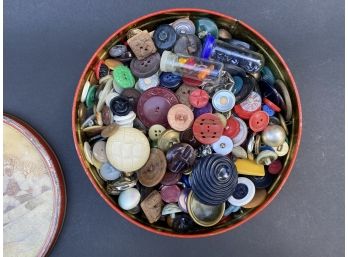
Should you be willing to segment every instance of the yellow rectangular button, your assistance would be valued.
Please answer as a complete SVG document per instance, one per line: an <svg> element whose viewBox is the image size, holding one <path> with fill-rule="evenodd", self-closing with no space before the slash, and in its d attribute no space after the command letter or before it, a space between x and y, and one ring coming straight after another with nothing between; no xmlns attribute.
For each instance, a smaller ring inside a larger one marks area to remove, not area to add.
<svg viewBox="0 0 348 257"><path fill-rule="evenodd" d="M265 174L264 165L258 164L254 161L247 159L237 159L237 160L235 163L237 170L238 174L254 176L265 176Z"/></svg>

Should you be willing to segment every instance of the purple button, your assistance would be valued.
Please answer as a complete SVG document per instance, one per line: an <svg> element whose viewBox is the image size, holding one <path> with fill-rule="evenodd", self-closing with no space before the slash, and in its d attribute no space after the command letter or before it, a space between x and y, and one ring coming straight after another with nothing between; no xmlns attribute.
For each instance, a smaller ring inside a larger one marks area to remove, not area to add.
<svg viewBox="0 0 348 257"><path fill-rule="evenodd" d="M209 101L205 106L201 108L194 108L193 113L194 111L194 117L196 118L203 114L208 113L212 113L212 105L210 103Z"/></svg>

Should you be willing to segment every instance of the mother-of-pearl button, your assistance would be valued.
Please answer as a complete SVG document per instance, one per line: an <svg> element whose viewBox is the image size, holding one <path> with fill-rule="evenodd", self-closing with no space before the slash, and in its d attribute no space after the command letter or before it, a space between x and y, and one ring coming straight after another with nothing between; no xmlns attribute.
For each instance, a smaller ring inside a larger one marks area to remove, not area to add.
<svg viewBox="0 0 348 257"><path fill-rule="evenodd" d="M134 188L130 188L126 190L121 192L118 199L118 203L121 208L125 210L130 210L134 208L139 204L140 200L140 194L138 190Z"/></svg>

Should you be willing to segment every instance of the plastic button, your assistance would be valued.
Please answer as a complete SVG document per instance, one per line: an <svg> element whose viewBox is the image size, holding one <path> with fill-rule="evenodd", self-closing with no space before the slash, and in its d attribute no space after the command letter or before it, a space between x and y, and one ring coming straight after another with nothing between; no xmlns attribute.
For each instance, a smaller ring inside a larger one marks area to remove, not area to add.
<svg viewBox="0 0 348 257"><path fill-rule="evenodd" d="M232 116L228 119L227 120L226 125L223 132L223 135L227 136L231 138L233 138L237 136L240 131L240 122L234 117Z"/></svg>
<svg viewBox="0 0 348 257"><path fill-rule="evenodd" d="M93 107L95 100L95 96L97 88L95 85L91 85L93 86L90 86L86 97L86 104L87 108L89 108Z"/></svg>
<svg viewBox="0 0 348 257"><path fill-rule="evenodd" d="M276 176L271 174L267 172L266 171L265 176L252 176L248 178L252 181L256 188L268 188L274 181Z"/></svg>
<svg viewBox="0 0 348 257"><path fill-rule="evenodd" d="M195 89L197 90L192 91L189 96L189 101L192 106L196 108L200 108L206 106L209 100L209 96L207 92L205 90L199 89Z"/></svg>
<svg viewBox="0 0 348 257"><path fill-rule="evenodd" d="M271 101L268 99L264 97L263 100L264 103L268 106L274 111L276 112L280 112L281 110L281 108L279 107ZM271 116L273 116L272 114Z"/></svg>
<svg viewBox="0 0 348 257"><path fill-rule="evenodd" d="M252 114L249 120L249 126L253 132L260 132L264 130L268 125L269 121L269 117L267 113L263 111L257 111Z"/></svg>
<svg viewBox="0 0 348 257"><path fill-rule="evenodd" d="M169 89L170 89L174 90L178 88L182 82L182 80L181 76L174 74L170 72L162 72L159 78L160 80L160 85Z"/></svg>
<svg viewBox="0 0 348 257"><path fill-rule="evenodd" d="M194 108L193 113L194 111L194 117L196 118L202 115L203 114L208 113L212 113L212 105L208 102L204 107L198 108Z"/></svg>
<svg viewBox="0 0 348 257"><path fill-rule="evenodd" d="M106 145L106 154L109 161L113 166L121 171L125 172L129 172L137 170L141 168L145 164L149 157L150 153L150 147L149 142L146 136L140 131L134 128L130 128L120 127L115 134L108 138Z"/></svg>
<svg viewBox="0 0 348 257"><path fill-rule="evenodd" d="M175 44L173 49L174 53L179 54L181 54L187 56L195 56L199 57L201 53L202 49L202 45L200 40L196 35L186 34L183 35L181 34Z"/></svg>
<svg viewBox="0 0 348 257"><path fill-rule="evenodd" d="M108 161L107 158L105 151L105 147L106 145L105 141L101 141L96 142L93 147L93 157L98 161L102 163L104 163Z"/></svg>
<svg viewBox="0 0 348 257"><path fill-rule="evenodd" d="M290 96L287 88L285 84L282 80L278 79L277 79L274 84L274 85L278 90L278 92L280 92L284 100L285 104L285 108L283 109L285 116L285 120L288 121L291 119L292 115L292 104Z"/></svg>
<svg viewBox="0 0 348 257"><path fill-rule="evenodd" d="M101 135L102 137L107 138L111 136L116 133L119 127L120 126L114 123L112 124L111 124L106 127L102 130Z"/></svg>
<svg viewBox="0 0 348 257"><path fill-rule="evenodd" d="M221 113L214 113L214 115L215 115L219 118L222 123L224 128L225 128L227 124L227 120L226 116Z"/></svg>
<svg viewBox="0 0 348 257"><path fill-rule="evenodd" d="M107 162L102 165L100 170L99 173L101 177L104 181L112 181L118 179L120 176L121 178L121 172L113 167L112 165Z"/></svg>
<svg viewBox="0 0 348 257"><path fill-rule="evenodd" d="M225 112L229 111L234 107L235 103L235 97L230 91L226 90L218 90L214 95L212 99L212 103L215 109L216 110L220 112Z"/></svg>
<svg viewBox="0 0 348 257"><path fill-rule="evenodd" d="M176 185L171 185L169 186L164 186L162 187L160 192L162 200L165 202L169 203L173 203L178 202L180 194L180 190L178 186Z"/></svg>
<svg viewBox="0 0 348 257"><path fill-rule="evenodd" d="M222 155L227 155L232 152L233 147L233 143L231 139L232 138L230 138L226 136L221 136L218 141L212 144L212 147L215 152Z"/></svg>
<svg viewBox="0 0 348 257"><path fill-rule="evenodd" d="M94 70L97 80L98 80L108 75L109 73L109 69L105 64L103 60L100 60L96 65L94 68Z"/></svg>
<svg viewBox="0 0 348 257"><path fill-rule="evenodd" d="M144 166L137 172L137 176L141 184L147 187L152 187L160 183L163 178L165 174L167 165L166 158L164 154L160 149L152 148L150 154L149 158Z"/></svg>
<svg viewBox="0 0 348 257"><path fill-rule="evenodd" d="M177 98L173 92L168 89L160 87L154 87L156 88L151 88L143 93L139 99L137 107L137 113L139 118L143 123L146 127L150 127L155 124L160 124L164 126L168 126L167 117L168 112L171 107L179 102Z"/></svg>
<svg viewBox="0 0 348 257"><path fill-rule="evenodd" d="M183 85L180 86L175 93L180 103L184 104L189 107L191 108L192 107L189 101L189 97L190 93L194 91L196 88L194 87L183 84Z"/></svg>
<svg viewBox="0 0 348 257"><path fill-rule="evenodd" d="M242 206L248 204L253 198L255 194L255 186L253 182L249 179L244 177L239 177L238 179L238 183L232 195L228 198L228 202L233 205L236 206Z"/></svg>
<svg viewBox="0 0 348 257"><path fill-rule="evenodd" d="M264 176L265 174L264 166L259 164L258 164L254 161L246 159L237 159L235 163L238 173L239 174L243 175L260 176Z"/></svg>
<svg viewBox="0 0 348 257"><path fill-rule="evenodd" d="M146 78L139 78L137 82L135 87L142 92L143 92L151 88L156 87L160 84L159 79L158 73L156 73L151 76Z"/></svg>
<svg viewBox="0 0 348 257"><path fill-rule="evenodd" d="M184 84L191 86L196 87L200 86L202 83L202 81L193 79L191 78L183 77L183 80Z"/></svg>
<svg viewBox="0 0 348 257"><path fill-rule="evenodd" d="M243 79L239 76L233 76L233 78L234 82L235 82L233 87L232 88L231 92L235 95L239 94L239 93L243 87Z"/></svg>
<svg viewBox="0 0 348 257"><path fill-rule="evenodd" d="M114 70L117 66L122 65L122 62L119 61L115 59L106 59L105 62L105 64L109 69Z"/></svg>
<svg viewBox="0 0 348 257"><path fill-rule="evenodd" d="M163 50L170 50L174 45L176 41L177 37L176 31L175 31L173 27L167 24L162 24L157 27L153 35L153 39L155 44L158 49Z"/></svg>
<svg viewBox="0 0 348 257"><path fill-rule="evenodd" d="M128 89L124 89L121 94L122 97L126 97L130 103L133 107L136 107L141 94L139 91L133 88L126 88Z"/></svg>
<svg viewBox="0 0 348 257"><path fill-rule="evenodd" d="M81 96L80 100L82 103L86 101L87 94L91 85L89 81L87 80L84 85Z"/></svg>
<svg viewBox="0 0 348 257"><path fill-rule="evenodd" d="M172 185L177 184L180 180L181 176L182 178L182 173L175 173L168 171L167 171L164 176L160 183L163 185Z"/></svg>
<svg viewBox="0 0 348 257"><path fill-rule="evenodd" d="M193 113L190 108L183 104L176 104L171 107L168 112L167 117L170 127L178 131L183 131L191 127L194 117Z"/></svg>
<svg viewBox="0 0 348 257"><path fill-rule="evenodd" d="M109 51L109 55L112 57L116 58L121 56L127 51L127 47L124 45L116 45L112 47Z"/></svg>
<svg viewBox="0 0 348 257"><path fill-rule="evenodd" d="M134 86L135 82L135 80L129 68L123 65L118 65L113 71L114 83L115 81L116 85L122 88L130 88Z"/></svg>
<svg viewBox="0 0 348 257"><path fill-rule="evenodd" d="M254 208L260 205L264 202L267 197L267 191L264 189L256 189L255 194L252 200L247 204L241 207L249 209L250 208Z"/></svg>
<svg viewBox="0 0 348 257"><path fill-rule="evenodd" d="M200 39L204 38L205 36L209 34L215 37L216 39L218 36L218 30L217 26L215 22L208 18L201 18L196 20L195 25L196 29L196 33Z"/></svg>
<svg viewBox="0 0 348 257"><path fill-rule="evenodd" d="M281 156L285 156L288 152L289 150L289 146L287 142L284 142L283 144L277 147L273 147L273 148L277 155L281 157Z"/></svg>
<svg viewBox="0 0 348 257"><path fill-rule="evenodd" d="M283 166L280 160L278 159L274 160L268 167L268 172L271 174L276 175L280 173L283 167Z"/></svg>
<svg viewBox="0 0 348 257"><path fill-rule="evenodd" d="M131 110L132 112L132 106L127 98L120 96L116 96L118 97L113 98L110 103L110 108L113 114L116 115L120 116L124 116L130 113Z"/></svg>
<svg viewBox="0 0 348 257"><path fill-rule="evenodd" d="M238 134L234 137L232 139L234 146L238 146L242 144L246 139L247 138L248 130L246 123L242 120L236 117L234 118L237 119L240 125L239 124L240 129Z"/></svg>
<svg viewBox="0 0 348 257"><path fill-rule="evenodd" d="M252 91L245 101L241 102L240 105L242 109L248 112L254 112L259 109L261 108L261 102L262 104L261 96L257 93L254 91Z"/></svg>
<svg viewBox="0 0 348 257"><path fill-rule="evenodd" d="M131 48L138 60L142 60L149 56L157 51L157 50L150 34L146 31L142 31L127 40L127 42L130 48Z"/></svg>
<svg viewBox="0 0 348 257"><path fill-rule="evenodd" d="M231 33L228 30L221 28L218 31L218 38L224 40L228 40L232 38L232 37Z"/></svg>
<svg viewBox="0 0 348 257"><path fill-rule="evenodd" d="M194 23L190 20L186 18L181 18L179 19L178 19L172 23L172 27L173 27L177 34L195 34L195 27Z"/></svg>
<svg viewBox="0 0 348 257"><path fill-rule="evenodd" d="M275 115L275 111L267 105L265 103L262 107L262 110L267 113L268 116L271 117L269 116L273 116Z"/></svg>
<svg viewBox="0 0 348 257"><path fill-rule="evenodd" d="M141 60L139 60L135 58L133 58L130 64L130 68L135 77L142 78L147 78L151 76L156 73L159 69L160 65L160 61L161 57L158 52L153 54Z"/></svg>
<svg viewBox="0 0 348 257"><path fill-rule="evenodd" d="M148 134L151 140L155 141L158 140L162 132L163 132L167 129L165 127L159 124L154 124L156 125L152 125L149 129Z"/></svg>
<svg viewBox="0 0 348 257"><path fill-rule="evenodd" d="M186 130L181 132L180 135L180 142L186 143L191 145L192 146L196 148L200 146L200 144L196 139L194 136L192 128L190 128Z"/></svg>
<svg viewBox="0 0 348 257"><path fill-rule="evenodd" d="M192 146L188 144L184 143L177 143L179 144L175 144L170 148L168 150L166 156L168 168L170 171L176 173L181 172L188 169L193 165L196 158L195 152Z"/></svg>
<svg viewBox="0 0 348 257"><path fill-rule="evenodd" d="M194 121L193 128L193 132L196 139L203 144L211 144L217 141L218 141L222 134L223 130L223 126L220 120L217 116L214 115L209 113L206 113L201 115Z"/></svg>
<svg viewBox="0 0 348 257"><path fill-rule="evenodd" d="M140 201L140 194L138 190L134 188L130 188L122 192L121 193L118 198L118 203L121 208L125 210L130 210L136 207Z"/></svg>
<svg viewBox="0 0 348 257"><path fill-rule="evenodd" d="M268 66L264 66L261 70L260 73L261 71L261 80L265 81L271 85L273 85L275 81L275 78L271 70Z"/></svg>

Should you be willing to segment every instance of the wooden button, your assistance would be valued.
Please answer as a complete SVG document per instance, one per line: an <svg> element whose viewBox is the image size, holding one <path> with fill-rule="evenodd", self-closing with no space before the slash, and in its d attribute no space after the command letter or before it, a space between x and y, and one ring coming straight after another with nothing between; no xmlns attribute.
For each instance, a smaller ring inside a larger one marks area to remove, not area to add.
<svg viewBox="0 0 348 257"><path fill-rule="evenodd" d="M147 187L152 187L156 185L161 181L165 174L167 165L166 160L166 158L164 154L161 150L156 148L152 148L151 151L150 156L148 160L144 166L137 172L138 176L139 182L143 185Z"/></svg>
<svg viewBox="0 0 348 257"><path fill-rule="evenodd" d="M219 118L213 114L209 113L205 113L198 117L195 121L193 125L193 132L196 139L203 144L211 144L219 140L223 132L223 126Z"/></svg>
<svg viewBox="0 0 348 257"><path fill-rule="evenodd" d="M124 127L120 127L115 134L108 138L106 145L106 154L109 161L113 166L121 171L125 172L129 172L137 170L141 168L147 161L149 157L150 153L150 147L149 142L146 136L139 130L132 128Z"/></svg>
<svg viewBox="0 0 348 257"><path fill-rule="evenodd" d="M171 127L172 128L178 131L183 131L191 127L194 117L193 113L190 108L183 104L176 104L169 109L167 116L168 122Z"/></svg>
<svg viewBox="0 0 348 257"><path fill-rule="evenodd" d="M141 202L140 206L149 222L149 223L153 223L159 220L159 219L161 215L161 211L164 204L161 197L160 193L158 191L154 190Z"/></svg>

